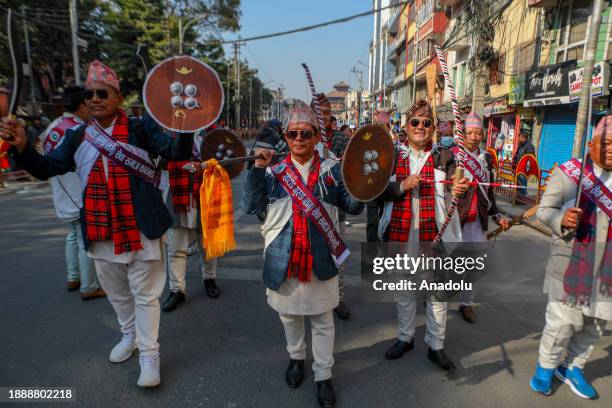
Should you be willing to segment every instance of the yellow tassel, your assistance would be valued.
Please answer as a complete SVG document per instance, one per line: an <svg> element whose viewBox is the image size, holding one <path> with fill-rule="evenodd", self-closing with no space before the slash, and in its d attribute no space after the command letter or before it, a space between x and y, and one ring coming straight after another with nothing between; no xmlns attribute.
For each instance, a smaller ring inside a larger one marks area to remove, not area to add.
<svg viewBox="0 0 612 408"><path fill-rule="evenodd" d="M229 176L223 167L213 158L206 162L206 167L203 173L203 178L200 190L200 209L203 239L207 260L216 257L220 257L231 250L235 249L236 245L234 234L233 213L233 206L231 184Z"/></svg>

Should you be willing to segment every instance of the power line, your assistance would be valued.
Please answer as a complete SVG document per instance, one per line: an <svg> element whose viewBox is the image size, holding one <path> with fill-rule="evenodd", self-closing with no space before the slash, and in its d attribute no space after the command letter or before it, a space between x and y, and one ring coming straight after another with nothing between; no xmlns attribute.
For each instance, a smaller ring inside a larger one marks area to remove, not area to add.
<svg viewBox="0 0 612 408"><path fill-rule="evenodd" d="M268 34L261 35L233 40L224 41L223 44L231 44L241 42L245 42L258 40L277 37L308 31L319 28L342 23L348 22L355 19L377 13L383 10L391 8L400 7L411 2L409 1L403 1L398 3L360 13L353 15L316 24L306 26L290 30Z"/></svg>

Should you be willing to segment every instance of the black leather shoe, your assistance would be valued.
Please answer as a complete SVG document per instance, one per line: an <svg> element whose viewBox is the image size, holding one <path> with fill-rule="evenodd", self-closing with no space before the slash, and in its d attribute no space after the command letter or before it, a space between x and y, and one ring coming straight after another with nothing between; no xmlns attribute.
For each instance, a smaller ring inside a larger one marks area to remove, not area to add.
<svg viewBox="0 0 612 408"><path fill-rule="evenodd" d="M218 288L214 279L205 279L204 282L204 287L207 294L210 298L218 298L220 295L220 289Z"/></svg>
<svg viewBox="0 0 612 408"><path fill-rule="evenodd" d="M443 349L437 350L432 350L430 347L428 350L428 359L432 362L436 364L444 370L449 371L454 370L456 367L452 360L448 357Z"/></svg>
<svg viewBox="0 0 612 408"><path fill-rule="evenodd" d="M413 338L410 342L406 342L398 340L386 351L385 356L386 359L391 360L397 359L402 357L405 352L410 351L414 349L414 342Z"/></svg>
<svg viewBox="0 0 612 408"><path fill-rule="evenodd" d="M162 303L161 309L165 312L170 312L176 309L178 305L185 302L185 295L180 291L178 292L170 292L168 298Z"/></svg>
<svg viewBox="0 0 612 408"><path fill-rule="evenodd" d="M304 373L304 360L296 360L290 359L289 365L286 371L286 379L287 385L291 388L297 388L301 383L303 379Z"/></svg>
<svg viewBox="0 0 612 408"><path fill-rule="evenodd" d="M334 311L339 318L343 320L346 320L350 318L351 314L351 313L347 305L342 301L340 301L338 306L334 309Z"/></svg>
<svg viewBox="0 0 612 408"><path fill-rule="evenodd" d="M317 389L317 399L320 407L325 408L332 408L336 406L336 401L335 394L331 378L327 380L321 381L316 381Z"/></svg>

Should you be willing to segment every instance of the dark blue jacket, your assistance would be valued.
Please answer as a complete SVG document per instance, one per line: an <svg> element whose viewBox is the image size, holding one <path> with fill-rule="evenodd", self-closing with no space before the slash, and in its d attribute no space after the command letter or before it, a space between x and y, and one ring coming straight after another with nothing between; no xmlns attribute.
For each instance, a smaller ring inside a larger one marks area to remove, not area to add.
<svg viewBox="0 0 612 408"><path fill-rule="evenodd" d="M287 197L287 193L274 176L262 168L253 167L248 173L243 199L243 205L245 213L252 214L264 211L266 206L282 198ZM264 255L263 282L269 289L276 290L280 287L287 275L292 244L293 226L292 217L279 234L266 249ZM338 163L331 168L331 176L337 181L337 185L331 183L328 177L321 171L320 182L325 184L327 192L322 190L319 184L315 185L314 194L319 200L340 208L347 213L355 215L359 214L364 208L364 203L359 202L351 197L344 186L341 175L340 164ZM308 219L308 231L313 259L313 269L318 279L322 281L330 279L337 275L338 271L325 240L319 233L315 225Z"/></svg>
<svg viewBox="0 0 612 408"><path fill-rule="evenodd" d="M13 146L9 151L9 155L23 168L36 178L43 180L75 170L76 166L74 155L83 140L85 125L78 128L67 130L63 141L56 149L46 156L42 156L28 145L20 155ZM151 155L176 160L187 160L191 158L193 139L192 135L183 135L174 139L166 133L147 115L142 119L130 118L128 124L129 131L128 143L147 151ZM161 237L165 233L172 223L171 217L163 201L161 191L152 184L129 174L130 183L137 225L141 232L149 239L153 240ZM84 220L84 209L81 208L80 217L84 235L86 237L86 224Z"/></svg>

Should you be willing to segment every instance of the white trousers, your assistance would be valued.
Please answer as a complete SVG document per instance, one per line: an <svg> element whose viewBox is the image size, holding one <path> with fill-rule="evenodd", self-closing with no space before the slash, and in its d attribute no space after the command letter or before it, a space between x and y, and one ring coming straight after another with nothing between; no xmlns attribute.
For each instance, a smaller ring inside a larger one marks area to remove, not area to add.
<svg viewBox="0 0 612 408"><path fill-rule="evenodd" d="M436 302L428 300L426 303L426 330L425 341L432 350L439 350L444 348L445 333L447 314L447 302ZM409 292L397 292L395 299L397 308L398 326L398 340L406 342L410 342L414 338L416 323L417 296Z"/></svg>
<svg viewBox="0 0 612 408"><path fill-rule="evenodd" d="M135 261L129 264L120 264L98 259L94 260L99 282L106 293L108 299L115 311L122 333L126 334L135 332L140 355L155 355L159 350L158 336L160 317L160 309L159 300L165 284L164 260L144 261Z"/></svg>
<svg viewBox="0 0 612 408"><path fill-rule="evenodd" d="M588 360L593 349L595 343L601 336L606 324L605 320L595 318L583 315L580 309L573 308L561 302L549 300L546 311L546 323L542 335L539 350L539 363L544 368L550 369L558 367L565 354L564 366L583 368Z"/></svg>
<svg viewBox="0 0 612 408"><path fill-rule="evenodd" d="M201 234L197 233L195 228L173 227L168 230L166 237L168 256L168 261L167 268L169 279L169 291L186 293L186 283L185 278L187 266L187 256L189 245L196 239L197 241L203 279L212 279L216 278L217 264L217 257L206 261L205 250L202 245L202 239Z"/></svg>
<svg viewBox="0 0 612 408"><path fill-rule="evenodd" d="M318 315L309 315L312 335L312 352L314 361L312 367L315 381L323 381L331 378L332 374L331 370L334 363L333 355L335 330L333 316L333 311L329 311ZM306 349L304 320L305 316L299 315L284 314L280 313L279 316L284 327L287 344L287 350L291 359L298 360L304 360L306 357Z"/></svg>

